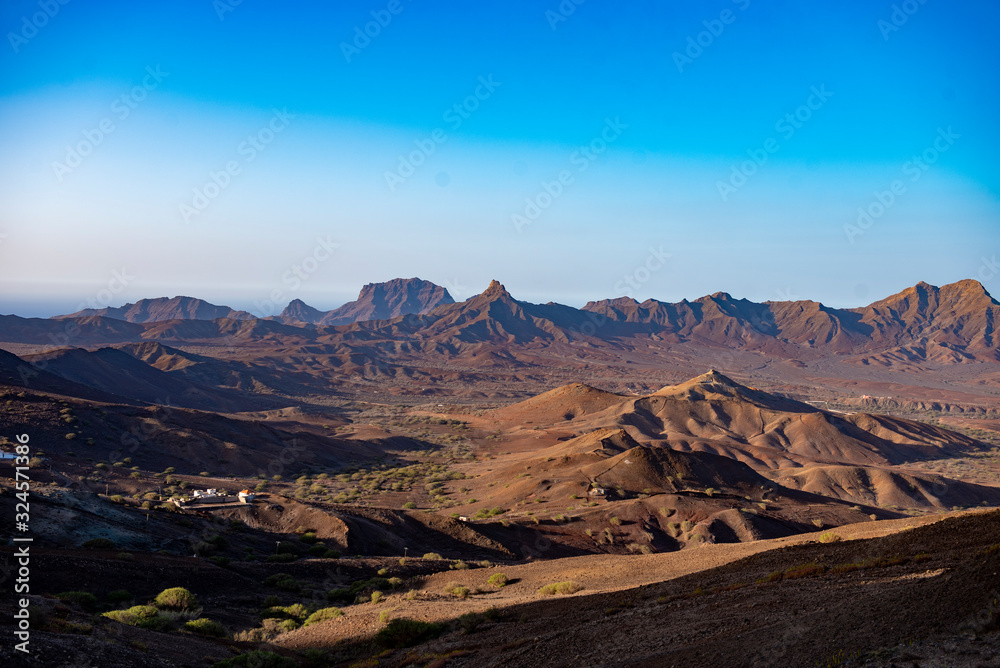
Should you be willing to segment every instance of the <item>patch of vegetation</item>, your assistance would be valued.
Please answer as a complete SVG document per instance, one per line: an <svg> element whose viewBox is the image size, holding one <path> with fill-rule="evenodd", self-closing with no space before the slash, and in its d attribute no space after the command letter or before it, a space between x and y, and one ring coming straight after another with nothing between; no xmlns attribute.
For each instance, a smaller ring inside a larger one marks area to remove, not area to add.
<svg viewBox="0 0 1000 668"><path fill-rule="evenodd" d="M82 591L67 591L55 595L61 601L77 604L87 610L92 610L96 609L98 601L97 597L88 592Z"/></svg>
<svg viewBox="0 0 1000 668"><path fill-rule="evenodd" d="M154 630L162 630L169 624L169 620L160 616L160 612L156 607L147 605L134 606L126 610L116 610L103 613L103 616L114 621L136 627Z"/></svg>
<svg viewBox="0 0 1000 668"><path fill-rule="evenodd" d="M269 576L264 580L264 584L281 590L295 593L301 591L302 587L301 583L293 578L290 574L284 573L277 573Z"/></svg>
<svg viewBox="0 0 1000 668"><path fill-rule="evenodd" d="M193 594L187 589L180 587L174 587L162 591L154 600L154 604L158 609L179 610L193 610L197 608L197 600Z"/></svg>
<svg viewBox="0 0 1000 668"><path fill-rule="evenodd" d="M508 584L508 578L503 572L492 574L487 580L487 583L499 589Z"/></svg>
<svg viewBox="0 0 1000 668"><path fill-rule="evenodd" d="M423 555L423 559L435 560L439 560L443 559L442 555L434 552L430 552Z"/></svg>
<svg viewBox="0 0 1000 668"><path fill-rule="evenodd" d="M445 593L451 594L451 595L461 599L467 599L471 592L470 589L458 583L449 583L444 589Z"/></svg>
<svg viewBox="0 0 1000 668"><path fill-rule="evenodd" d="M831 543L838 542L842 540L841 536L831 532L825 532L819 536L818 540L822 543Z"/></svg>
<svg viewBox="0 0 1000 668"><path fill-rule="evenodd" d="M404 618L391 619L384 628L379 630L374 639L377 645L390 649L398 649L412 646L439 637L447 628L442 624L426 622Z"/></svg>
<svg viewBox="0 0 1000 668"><path fill-rule="evenodd" d="M338 608L334 607L330 607L320 609L314 612L304 620L303 626L308 626L317 623L338 618L343 616L343 612Z"/></svg>
<svg viewBox="0 0 1000 668"><path fill-rule="evenodd" d="M583 589L582 585L574 581L565 581L563 582L553 583L545 585L538 590L538 593L544 595L569 595L577 592Z"/></svg>
<svg viewBox="0 0 1000 668"><path fill-rule="evenodd" d="M224 637L226 633L222 625L215 621L205 618L198 618L198 619L187 621L184 625L184 630L200 635L215 637Z"/></svg>

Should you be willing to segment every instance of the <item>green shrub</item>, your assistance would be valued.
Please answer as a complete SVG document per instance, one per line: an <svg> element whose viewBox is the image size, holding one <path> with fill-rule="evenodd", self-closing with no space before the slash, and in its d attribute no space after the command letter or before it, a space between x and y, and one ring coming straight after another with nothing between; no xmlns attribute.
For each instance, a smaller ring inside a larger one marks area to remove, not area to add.
<svg viewBox="0 0 1000 668"><path fill-rule="evenodd" d="M371 602L374 604L380 603L384 598L383 592L376 590L371 593Z"/></svg>
<svg viewBox="0 0 1000 668"><path fill-rule="evenodd" d="M417 507L416 503L415 503L411 501L404 503L402 507L405 509L416 509Z"/></svg>
<svg viewBox="0 0 1000 668"><path fill-rule="evenodd" d="M261 615L261 619L291 619L297 621L303 621L309 614L308 609L302 604L297 603L287 606L273 606L262 611Z"/></svg>
<svg viewBox="0 0 1000 668"><path fill-rule="evenodd" d="M212 620L205 618L201 618L188 621L184 624L184 629L190 632L201 635L213 637L224 637L226 633L222 625Z"/></svg>
<svg viewBox="0 0 1000 668"><path fill-rule="evenodd" d="M492 575L488 578L487 583L499 589L506 585L508 583L508 579L506 575L502 573L496 573Z"/></svg>
<svg viewBox="0 0 1000 668"><path fill-rule="evenodd" d="M842 540L841 536L831 532L825 532L819 536L819 541L822 543L830 543L837 542Z"/></svg>
<svg viewBox="0 0 1000 668"><path fill-rule="evenodd" d="M103 613L103 616L117 622L129 625L148 629L159 630L169 624L169 620L159 617L159 611L155 606L141 605L137 605L125 610L117 610Z"/></svg>
<svg viewBox="0 0 1000 668"><path fill-rule="evenodd" d="M425 622L406 618L400 618L392 620L375 635L375 643L384 648L396 649L408 647L436 638L444 632L446 627L441 624Z"/></svg>
<svg viewBox="0 0 1000 668"><path fill-rule="evenodd" d="M445 592L462 599L467 599L470 593L471 593L469 588L457 583L449 583L444 590Z"/></svg>
<svg viewBox="0 0 1000 668"><path fill-rule="evenodd" d="M119 494L109 496L108 499L117 504L123 504L124 500L123 496Z"/></svg>
<svg viewBox="0 0 1000 668"><path fill-rule="evenodd" d="M325 545L321 544L316 544L311 546L308 550L308 555L315 557L324 557L328 550Z"/></svg>
<svg viewBox="0 0 1000 668"><path fill-rule="evenodd" d="M197 606L197 601L194 595L186 589L181 587L174 587L162 591L154 600L154 604L157 608L175 610L194 610Z"/></svg>
<svg viewBox="0 0 1000 668"><path fill-rule="evenodd" d="M288 563L297 560L297 555L290 553L281 553L279 554L273 554L268 556L266 560L271 563Z"/></svg>
<svg viewBox="0 0 1000 668"><path fill-rule="evenodd" d="M543 595L554 595L556 594L567 595L575 593L583 589L582 586L574 581L565 581L563 582L553 583L543 586L537 592Z"/></svg>
<svg viewBox="0 0 1000 668"><path fill-rule="evenodd" d="M212 668L297 668L298 664L295 660L271 652L256 650L217 662L212 664Z"/></svg>
<svg viewBox="0 0 1000 668"><path fill-rule="evenodd" d="M320 609L311 614L304 622L303 626L309 626L309 625L325 621L335 619L342 616L343 612L338 608L334 607L330 607Z"/></svg>
<svg viewBox="0 0 1000 668"><path fill-rule="evenodd" d="M128 590L120 589L118 590L114 590L108 593L105 597L106 602L110 604L115 605L130 601L134 598Z"/></svg>
<svg viewBox="0 0 1000 668"><path fill-rule="evenodd" d="M438 553L430 552L423 555L423 559L437 560L441 560L443 557Z"/></svg>
<svg viewBox="0 0 1000 668"><path fill-rule="evenodd" d="M92 610L96 608L98 600L96 596L88 592L82 591L69 591L56 594L57 598L62 601L76 604L88 610Z"/></svg>

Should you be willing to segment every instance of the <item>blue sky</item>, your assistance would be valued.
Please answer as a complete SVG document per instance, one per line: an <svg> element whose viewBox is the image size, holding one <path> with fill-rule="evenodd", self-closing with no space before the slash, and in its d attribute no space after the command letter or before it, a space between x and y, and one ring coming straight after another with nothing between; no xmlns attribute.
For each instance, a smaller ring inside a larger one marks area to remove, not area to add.
<svg viewBox="0 0 1000 668"><path fill-rule="evenodd" d="M626 295L675 301L720 291L759 301L809 297L834 306L860 306L922 280L938 285L973 276L1000 294L1000 279L983 266L1000 252L1000 170L995 169L1000 48L990 34L1000 16L996 2L713 2L428 2L409 0L337 3L159 2L8 1L0 13L0 242L0 312L42 315L157 296L191 295L268 315L295 297L328 309L354 297L363 283L416 275L446 286L461 300L498 278L520 299L569 303Z"/></svg>

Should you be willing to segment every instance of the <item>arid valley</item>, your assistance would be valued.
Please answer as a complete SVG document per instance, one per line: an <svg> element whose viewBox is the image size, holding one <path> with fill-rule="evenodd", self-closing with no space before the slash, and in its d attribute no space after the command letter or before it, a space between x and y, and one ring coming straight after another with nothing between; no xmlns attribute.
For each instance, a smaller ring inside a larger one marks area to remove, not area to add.
<svg viewBox="0 0 1000 668"><path fill-rule="evenodd" d="M0 317L0 372L3 433L30 436L33 644L65 665L166 666L908 665L915 661L974 666L996 663L1000 557L1000 350L994 328L1000 306L977 281L915 286L864 307L839 311L811 301L753 303L721 293L681 303L619 299L574 307L518 301L496 280L479 295L456 303L445 289L415 278L365 286L357 300L329 313L293 301L280 316L263 318L182 296L51 318ZM0 503L13 516L18 492L13 476L4 479ZM16 574L16 543L2 549L8 579ZM164 603L171 588L182 588L189 599ZM2 448L16 457L18 442L8 437Z"/></svg>

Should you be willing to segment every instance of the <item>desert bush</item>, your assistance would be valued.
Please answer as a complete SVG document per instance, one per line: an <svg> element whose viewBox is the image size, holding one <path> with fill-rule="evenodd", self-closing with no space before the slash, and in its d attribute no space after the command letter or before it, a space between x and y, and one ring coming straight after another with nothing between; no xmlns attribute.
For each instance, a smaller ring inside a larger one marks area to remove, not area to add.
<svg viewBox="0 0 1000 668"><path fill-rule="evenodd" d="M180 587L174 587L162 591L154 600L154 604L158 609L179 610L194 610L197 606L197 601L194 595L187 589Z"/></svg>
<svg viewBox="0 0 1000 668"><path fill-rule="evenodd" d="M445 631L445 625L426 622L405 618L392 619L384 628L379 630L375 637L375 643L384 648L397 649L412 646L440 636Z"/></svg>
<svg viewBox="0 0 1000 668"><path fill-rule="evenodd" d="M335 619L342 616L343 612L339 608L333 607L328 607L317 610L304 620L303 626L307 626L324 621Z"/></svg>
<svg viewBox="0 0 1000 668"><path fill-rule="evenodd" d="M277 554L273 554L268 556L266 560L271 563L288 563L294 561L298 558L297 555L290 553L281 553Z"/></svg>
<svg viewBox="0 0 1000 668"><path fill-rule="evenodd" d="M213 637L223 637L227 634L221 624L212 620L205 618L200 618L188 621L184 625L184 629L195 634Z"/></svg>
<svg viewBox="0 0 1000 668"><path fill-rule="evenodd" d="M98 601L96 596L88 592L82 591L67 591L55 595L61 601L76 604L88 610L95 610Z"/></svg>
<svg viewBox="0 0 1000 668"><path fill-rule="evenodd" d="M429 552L431 553L426 553L423 555L423 559L438 560L444 559L439 553Z"/></svg>
<svg viewBox="0 0 1000 668"><path fill-rule="evenodd" d="M574 581L565 581L563 582L553 583L543 586L537 592L543 595L553 595L558 594L563 595L567 595L575 593L583 589L583 586Z"/></svg>
<svg viewBox="0 0 1000 668"><path fill-rule="evenodd" d="M469 569L469 564L461 560L457 560L448 567L452 570L464 570Z"/></svg>
<svg viewBox="0 0 1000 668"><path fill-rule="evenodd" d="M154 606L142 605L134 606L126 610L117 610L103 613L103 616L117 622L137 627L155 630L161 630L169 624L169 620L161 617L158 609Z"/></svg>
<svg viewBox="0 0 1000 668"><path fill-rule="evenodd" d="M118 590L114 590L108 593L105 597L106 602L112 605L116 605L130 601L134 598L128 590L120 589Z"/></svg>
<svg viewBox="0 0 1000 668"><path fill-rule="evenodd" d="M371 593L371 602L374 604L380 603L384 598L383 592L376 590Z"/></svg>
<svg viewBox="0 0 1000 668"><path fill-rule="evenodd" d="M328 550L326 546L320 543L311 546L308 551L308 555L315 557L324 557Z"/></svg>
<svg viewBox="0 0 1000 668"><path fill-rule="evenodd" d="M614 516L613 516L608 520L611 525L617 526L621 525L621 521L618 517Z"/></svg>
<svg viewBox="0 0 1000 668"><path fill-rule="evenodd" d="M458 598L465 599L471 594L470 589L458 583L449 583L444 589L445 593L450 594Z"/></svg>
<svg viewBox="0 0 1000 668"><path fill-rule="evenodd" d="M487 583L499 589L506 585L508 583L508 579L506 575L502 572L493 574L488 578Z"/></svg>
<svg viewBox="0 0 1000 668"><path fill-rule="evenodd" d="M842 540L841 536L831 532L825 532L819 536L818 540L822 543L830 543L837 542Z"/></svg>
<svg viewBox="0 0 1000 668"><path fill-rule="evenodd" d="M212 664L212 668L297 668L298 664L295 660L271 652L256 650L217 662Z"/></svg>
<svg viewBox="0 0 1000 668"><path fill-rule="evenodd" d="M415 503L411 501L404 503L402 507L405 509L416 509L417 507L416 503Z"/></svg>

